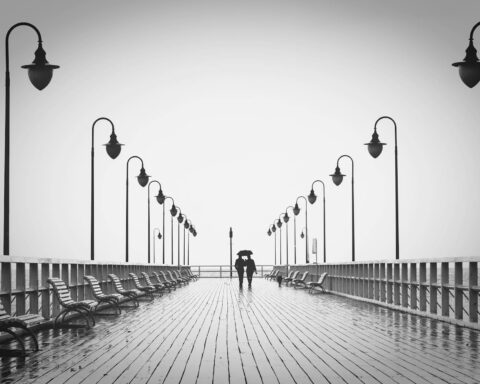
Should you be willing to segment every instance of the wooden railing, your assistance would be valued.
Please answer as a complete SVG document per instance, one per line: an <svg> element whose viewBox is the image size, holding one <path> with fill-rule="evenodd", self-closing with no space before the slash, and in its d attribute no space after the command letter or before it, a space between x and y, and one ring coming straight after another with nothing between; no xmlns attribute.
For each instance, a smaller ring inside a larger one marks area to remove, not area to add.
<svg viewBox="0 0 480 384"><path fill-rule="evenodd" d="M198 275L203 278L230 278L230 265L191 265L190 267L193 273ZM272 265L256 265L257 270L257 274L254 274L254 277L263 277L266 273L270 273L274 266ZM236 269L232 266L232 278L238 278Z"/></svg>
<svg viewBox="0 0 480 384"><path fill-rule="evenodd" d="M131 272L135 273L141 278L141 272L146 272L150 275L155 271L178 270L177 266L164 266L148 264L120 263L107 263L71 260L39 259L28 259L3 256L0 260L0 299L6 311L12 315L35 314L40 314L47 320L58 314L60 309L52 290L48 287L46 280L50 277L59 277L69 285L72 296L74 300L92 299L90 287L83 278L84 275L92 275L96 277L105 293L111 293L115 292L113 284L108 279L108 274L113 273L120 277L124 288L134 288L134 284L128 274Z"/></svg>
<svg viewBox="0 0 480 384"><path fill-rule="evenodd" d="M326 287L330 292L378 304L403 311L422 315L468 327L480 329L478 298L480 292L479 281L479 270L480 258L457 258L453 259L434 259L362 262L335 264L290 265L289 270L309 271L310 280L316 280L321 273L328 272ZM276 266L280 268L285 274L285 266Z"/></svg>

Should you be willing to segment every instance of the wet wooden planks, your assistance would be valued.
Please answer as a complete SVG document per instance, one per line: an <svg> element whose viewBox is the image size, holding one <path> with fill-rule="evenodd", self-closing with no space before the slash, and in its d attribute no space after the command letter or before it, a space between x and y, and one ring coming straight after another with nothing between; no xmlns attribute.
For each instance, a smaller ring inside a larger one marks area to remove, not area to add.
<svg viewBox="0 0 480 384"><path fill-rule="evenodd" d="M239 290L235 280L205 279L173 292L150 303L142 302L140 308L126 311L119 317L100 318L96 327L90 330L46 331L40 334L41 351L28 357L23 361L5 358L1 363L2 382L21 383L281 383L379 383L385 384L422 383L477 383L480 369L478 332L460 328L331 295L309 295L304 291L278 286L272 282L256 279L252 290Z"/></svg>

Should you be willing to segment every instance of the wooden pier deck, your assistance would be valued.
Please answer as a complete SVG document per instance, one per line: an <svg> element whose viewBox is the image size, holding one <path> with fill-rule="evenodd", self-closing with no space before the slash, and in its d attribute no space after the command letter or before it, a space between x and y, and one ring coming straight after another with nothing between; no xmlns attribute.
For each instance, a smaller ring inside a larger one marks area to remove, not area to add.
<svg viewBox="0 0 480 384"><path fill-rule="evenodd" d="M429 384L448 383L478 383L480 379L479 332L328 294L309 295L306 291L283 287L279 288L276 283L255 279L253 289L239 291L236 280L222 279L204 279L149 302L141 302L140 308L127 310L117 317L100 317L95 327L89 330L46 330L38 333L41 350L23 359L2 359L1 366L1 383L222 383L374 383L385 384L396 383Z"/></svg>

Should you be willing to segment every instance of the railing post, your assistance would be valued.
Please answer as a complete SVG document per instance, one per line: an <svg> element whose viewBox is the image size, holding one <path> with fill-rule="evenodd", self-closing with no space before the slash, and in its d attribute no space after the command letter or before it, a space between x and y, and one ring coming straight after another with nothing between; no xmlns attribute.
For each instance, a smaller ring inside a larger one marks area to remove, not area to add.
<svg viewBox="0 0 480 384"><path fill-rule="evenodd" d="M52 302L53 304L52 308L52 312L51 315L53 316L57 316L60 311L59 306L60 305L56 296L54 294ZM55 263L53 264L52 265L52 277L55 277L60 278L60 265Z"/></svg>
<svg viewBox="0 0 480 384"><path fill-rule="evenodd" d="M11 313L11 294L12 290L11 283L11 262L1 262L1 272L0 289L2 293L1 297L3 306L7 313Z"/></svg>
<svg viewBox="0 0 480 384"><path fill-rule="evenodd" d="M449 292L450 290L448 284L449 286L449 264L448 262L445 262L441 263L441 296L442 316L450 317L449 316Z"/></svg>
<svg viewBox="0 0 480 384"><path fill-rule="evenodd" d="M50 319L52 314L50 308L51 304L50 297L50 290L48 285L46 281L50 276L50 264L46 263L41 263L41 282L40 287L42 291L41 298L42 316L46 319Z"/></svg>
<svg viewBox="0 0 480 384"><path fill-rule="evenodd" d="M478 262L474 261L469 263L469 318L470 322L474 323L478 323L478 300L479 292L474 288L478 289Z"/></svg>
<svg viewBox="0 0 480 384"><path fill-rule="evenodd" d="M410 264L410 280L411 294L411 298L410 309L416 310L417 308L417 266L415 262L414 262Z"/></svg>
<svg viewBox="0 0 480 384"><path fill-rule="evenodd" d="M373 299L374 297L374 264L370 263L368 266L368 296L366 296L370 299Z"/></svg>
<svg viewBox="0 0 480 384"><path fill-rule="evenodd" d="M220 264L220 278L222 278L222 267Z"/></svg>
<svg viewBox="0 0 480 384"><path fill-rule="evenodd" d="M420 311L426 312L426 298L427 294L426 279L426 263L422 261L419 265L420 269L419 284L419 297Z"/></svg>
<svg viewBox="0 0 480 384"><path fill-rule="evenodd" d="M30 291L29 304L29 310L31 314L39 314L39 290L38 267L38 263L29 263L29 285L28 287Z"/></svg>
<svg viewBox="0 0 480 384"><path fill-rule="evenodd" d="M72 297L74 300L78 300L78 269L77 264L72 264L70 269L71 289L71 293Z"/></svg>
<svg viewBox="0 0 480 384"><path fill-rule="evenodd" d="M386 274L385 271L385 263L382 262L380 265L380 300L383 302L385 302L386 285L385 278Z"/></svg>
<svg viewBox="0 0 480 384"><path fill-rule="evenodd" d="M431 264L430 262L430 313L433 314L437 314L437 288L438 290L437 281L437 264L436 262L432 262Z"/></svg>
<svg viewBox="0 0 480 384"><path fill-rule="evenodd" d="M380 265L379 263L375 263L374 266L374 299L378 301L380 301Z"/></svg>
<svg viewBox="0 0 480 384"><path fill-rule="evenodd" d="M408 267L409 263L402 263L402 271L401 275L402 285L402 307L407 308L408 308L409 301L408 292Z"/></svg>
<svg viewBox="0 0 480 384"><path fill-rule="evenodd" d="M24 315L26 310L26 296L25 292L26 288L25 273L25 263L21 262L16 262L16 291L15 295L16 299L16 315Z"/></svg>
<svg viewBox="0 0 480 384"><path fill-rule="evenodd" d="M394 277L393 275L394 283L394 304L396 305L400 305L400 288L401 284L400 277L400 266L397 262L393 265L394 271Z"/></svg>
<svg viewBox="0 0 480 384"><path fill-rule="evenodd" d="M392 279L393 281L392 270L392 265L389 261L386 266L387 268L387 303L391 304L392 302L393 304L392 296L392 292L393 284Z"/></svg>
<svg viewBox="0 0 480 384"><path fill-rule="evenodd" d="M463 319L463 286L462 288L463 280L463 262L455 262L455 286L454 290L455 310L455 319L459 320Z"/></svg>

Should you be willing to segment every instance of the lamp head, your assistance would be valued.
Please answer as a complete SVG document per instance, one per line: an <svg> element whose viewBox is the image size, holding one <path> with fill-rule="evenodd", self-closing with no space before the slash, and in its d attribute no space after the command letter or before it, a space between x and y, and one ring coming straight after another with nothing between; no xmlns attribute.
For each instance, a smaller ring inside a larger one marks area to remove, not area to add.
<svg viewBox="0 0 480 384"><path fill-rule="evenodd" d="M387 144L380 142L376 128L374 128L374 134L373 132L371 142L364 144L368 146L368 150L370 154L373 158L377 158L382 152L384 144L385 145Z"/></svg>
<svg viewBox="0 0 480 384"><path fill-rule="evenodd" d="M288 215L287 211L284 215L283 219L285 223L289 223L288 222L290 218Z"/></svg>
<svg viewBox="0 0 480 384"><path fill-rule="evenodd" d="M271 229L274 234L276 231L276 227L274 224Z"/></svg>
<svg viewBox="0 0 480 384"><path fill-rule="evenodd" d="M53 69L59 68L59 66L50 64L48 62L46 59L46 53L43 49L41 41L39 43L38 47L35 52L35 56L34 61L30 64L21 66L23 68L28 69L28 75L31 82L37 90L43 90L49 83L53 75Z"/></svg>
<svg viewBox="0 0 480 384"><path fill-rule="evenodd" d="M471 88L475 86L480 80L480 65L476 50L473 44L473 38L471 38L468 46L466 50L466 56L463 62L458 62L451 64L454 66L459 68L459 74L464 84Z"/></svg>
<svg viewBox="0 0 480 384"><path fill-rule="evenodd" d="M271 236L272 232L271 233L270 227L267 232L268 236Z"/></svg>
<svg viewBox="0 0 480 384"><path fill-rule="evenodd" d="M178 212L177 208L176 208L175 204L172 204L172 206L170 210L170 212L172 216L176 216Z"/></svg>
<svg viewBox="0 0 480 384"><path fill-rule="evenodd" d="M334 183L334 184L338 186L339 185L342 183L344 175L340 172L340 168L337 166L335 170L334 174L331 174L332 180Z"/></svg>
<svg viewBox="0 0 480 384"><path fill-rule="evenodd" d="M185 221L184 225L185 229L189 229L190 227L190 225L188 221Z"/></svg>
<svg viewBox="0 0 480 384"><path fill-rule="evenodd" d="M310 194L308 196L308 201L311 203L309 204L314 204L316 201L317 197L313 189L311 189Z"/></svg>
<svg viewBox="0 0 480 384"><path fill-rule="evenodd" d="M277 227L280 228L282 227L282 223L280 219L278 219L277 222Z"/></svg>
<svg viewBox="0 0 480 384"><path fill-rule="evenodd" d="M149 178L150 176L146 174L146 172L144 168L142 167L140 171L140 173L137 177L138 182L140 185L140 186L144 187L148 184Z"/></svg>
<svg viewBox="0 0 480 384"><path fill-rule="evenodd" d="M107 154L113 159L117 158L121 151L121 147L123 144L118 143L117 137L114 131L113 130L110 136L110 141L106 144L103 145L106 147Z"/></svg>
<svg viewBox="0 0 480 384"><path fill-rule="evenodd" d="M297 216L298 216L300 212L300 207L299 209L298 203L295 203L295 205L293 209L294 215Z"/></svg>
<svg viewBox="0 0 480 384"><path fill-rule="evenodd" d="M159 232L157 236L158 239L162 239L162 234Z"/></svg>
<svg viewBox="0 0 480 384"><path fill-rule="evenodd" d="M157 196L156 197L157 201L161 206L164 202L166 197L165 196L163 193L162 189L160 188Z"/></svg>
<svg viewBox="0 0 480 384"><path fill-rule="evenodd" d="M178 222L181 223L184 221L184 216L185 215L181 214L177 217Z"/></svg>
<svg viewBox="0 0 480 384"><path fill-rule="evenodd" d="M303 239L305 236L303 231L302 230L300 237Z"/></svg>
<svg viewBox="0 0 480 384"><path fill-rule="evenodd" d="M196 237L197 236L197 232L195 228L193 231L193 236Z"/></svg>

